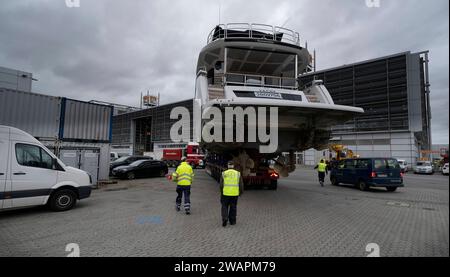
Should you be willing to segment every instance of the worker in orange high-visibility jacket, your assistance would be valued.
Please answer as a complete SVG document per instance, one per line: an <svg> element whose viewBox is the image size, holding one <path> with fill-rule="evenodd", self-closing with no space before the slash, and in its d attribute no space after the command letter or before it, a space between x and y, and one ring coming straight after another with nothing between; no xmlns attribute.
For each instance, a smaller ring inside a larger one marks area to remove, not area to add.
<svg viewBox="0 0 450 277"><path fill-rule="evenodd" d="M191 211L191 203L190 201L191 185L193 181L194 173L192 168L186 161L186 157L181 158L181 164L177 167L176 171L172 175L172 180L178 184L176 190L177 194L176 201L176 211L180 211L181 204L183 195L184 195L184 206L186 214L190 215Z"/></svg>
<svg viewBox="0 0 450 277"><path fill-rule="evenodd" d="M222 226L226 227L228 220L232 226L236 224L237 206L238 197L243 194L243 184L242 177L239 171L234 169L234 164L231 160L228 164L228 170L224 171L222 174L220 185L221 191L222 217Z"/></svg>

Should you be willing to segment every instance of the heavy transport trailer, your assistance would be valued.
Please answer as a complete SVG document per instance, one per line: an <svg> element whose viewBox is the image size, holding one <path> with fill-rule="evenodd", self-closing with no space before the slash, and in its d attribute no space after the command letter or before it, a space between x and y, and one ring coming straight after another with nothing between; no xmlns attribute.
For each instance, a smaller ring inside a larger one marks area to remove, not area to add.
<svg viewBox="0 0 450 277"><path fill-rule="evenodd" d="M206 157L206 172L218 182L220 182L221 176L223 171L227 170L227 163L232 160L234 163L235 167L234 169L238 170L241 174L245 188L266 188L270 190L276 190L278 185L278 179L280 178L279 167L279 159L275 160L259 153L248 149L237 153L229 152L219 153L208 153Z"/></svg>

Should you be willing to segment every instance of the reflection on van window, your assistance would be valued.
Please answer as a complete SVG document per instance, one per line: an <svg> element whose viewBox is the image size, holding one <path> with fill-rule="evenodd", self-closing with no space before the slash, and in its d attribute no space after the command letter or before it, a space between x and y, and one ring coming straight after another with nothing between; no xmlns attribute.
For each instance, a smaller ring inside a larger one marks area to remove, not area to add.
<svg viewBox="0 0 450 277"><path fill-rule="evenodd" d="M367 160L357 160L356 168L363 169L368 169L369 161Z"/></svg>
<svg viewBox="0 0 450 277"><path fill-rule="evenodd" d="M386 168L386 164L384 159L375 159L374 162L374 168L377 169L384 169Z"/></svg>
<svg viewBox="0 0 450 277"><path fill-rule="evenodd" d="M388 159L386 160L389 167L390 168L398 168L396 169L400 168L400 166L397 160L393 159Z"/></svg>
<svg viewBox="0 0 450 277"><path fill-rule="evenodd" d="M398 161L395 159L375 159L374 162L374 168L377 169L381 169L394 168L399 169L400 167Z"/></svg>
<svg viewBox="0 0 450 277"><path fill-rule="evenodd" d="M52 157L48 154L41 148L37 146L33 145L21 144L16 144L15 151L16 149L16 155L17 161L20 165L25 166L52 169Z"/></svg>

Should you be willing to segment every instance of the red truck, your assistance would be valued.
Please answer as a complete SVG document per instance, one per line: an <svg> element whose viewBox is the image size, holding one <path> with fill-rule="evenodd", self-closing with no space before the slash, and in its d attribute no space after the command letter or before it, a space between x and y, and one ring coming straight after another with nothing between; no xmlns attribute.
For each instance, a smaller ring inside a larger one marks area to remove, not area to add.
<svg viewBox="0 0 450 277"><path fill-rule="evenodd" d="M204 168L205 166L204 159L204 155L202 151L198 144L194 143L190 143L184 148L171 148L163 149L163 156L162 160L166 162L169 167L177 167L180 163L183 156L187 158L187 162L194 168Z"/></svg>

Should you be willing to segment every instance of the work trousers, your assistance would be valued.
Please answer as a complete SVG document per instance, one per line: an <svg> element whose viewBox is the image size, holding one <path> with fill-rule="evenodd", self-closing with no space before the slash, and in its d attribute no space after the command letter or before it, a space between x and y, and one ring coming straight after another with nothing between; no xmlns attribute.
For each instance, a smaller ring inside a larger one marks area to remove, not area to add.
<svg viewBox="0 0 450 277"><path fill-rule="evenodd" d="M225 221L229 221L231 225L236 223L237 208L238 196L228 196L223 195L221 196L222 212L222 220Z"/></svg>
<svg viewBox="0 0 450 277"><path fill-rule="evenodd" d="M323 182L324 182L325 176L325 172L318 172L319 183L320 181Z"/></svg>
<svg viewBox="0 0 450 277"><path fill-rule="evenodd" d="M182 186L178 185L176 189L177 194L176 203L177 207L180 208L182 200L183 194L184 196L184 206L185 210L190 210L190 192L191 186Z"/></svg>

